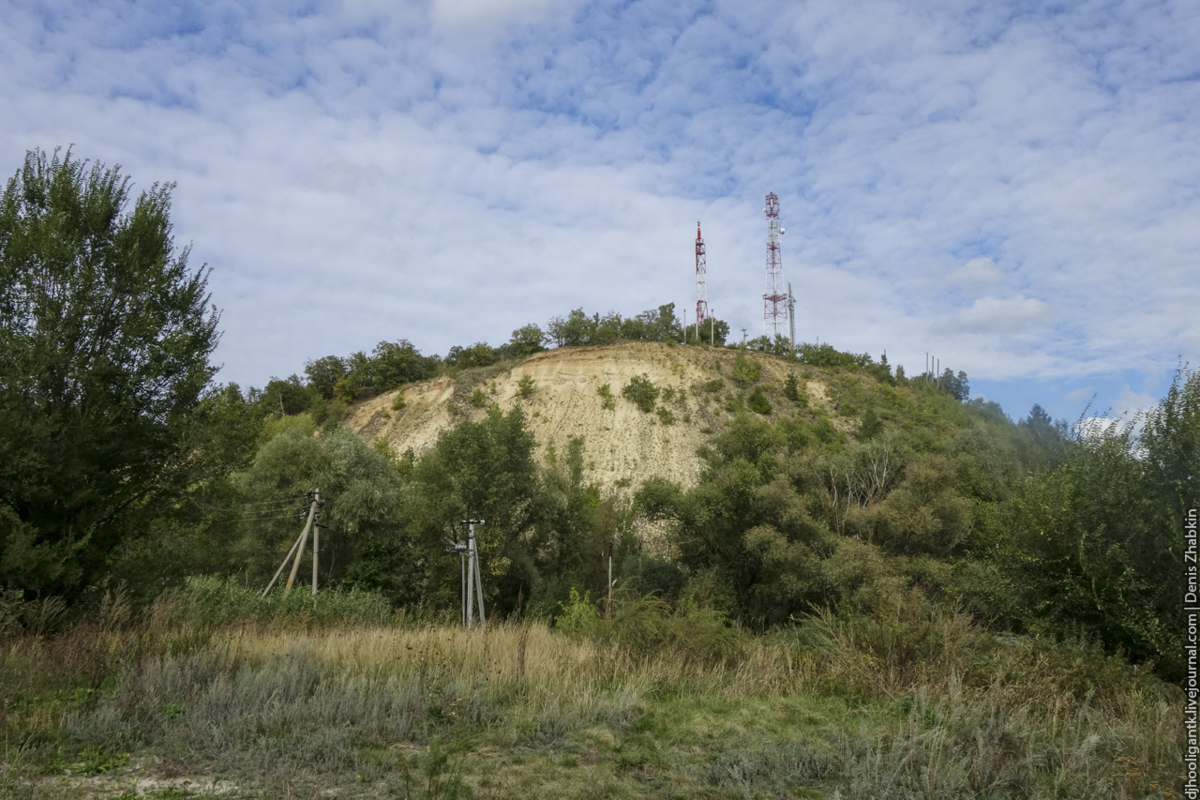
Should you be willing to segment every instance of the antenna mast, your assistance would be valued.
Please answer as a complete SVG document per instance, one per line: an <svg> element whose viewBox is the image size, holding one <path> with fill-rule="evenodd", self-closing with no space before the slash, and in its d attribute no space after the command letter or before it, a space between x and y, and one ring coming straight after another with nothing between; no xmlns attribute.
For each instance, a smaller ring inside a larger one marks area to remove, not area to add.
<svg viewBox="0 0 1200 800"><path fill-rule="evenodd" d="M768 222L766 267L767 277L767 292L763 295L764 305L764 333L772 344L783 333L784 319L787 315L786 305L787 297L783 292L782 279L782 268L780 252L780 236L783 231L779 226L779 208L778 197L773 192L766 195L766 205L764 209Z"/></svg>
<svg viewBox="0 0 1200 800"><path fill-rule="evenodd" d="M791 351L795 353L795 301L790 282L788 282L787 303Z"/></svg>
<svg viewBox="0 0 1200 800"><path fill-rule="evenodd" d="M699 341L699 331L701 323L709 317L706 290L706 250L699 223L698 221L695 245L696 283L697 300L696 305L696 322L697 338Z"/></svg>

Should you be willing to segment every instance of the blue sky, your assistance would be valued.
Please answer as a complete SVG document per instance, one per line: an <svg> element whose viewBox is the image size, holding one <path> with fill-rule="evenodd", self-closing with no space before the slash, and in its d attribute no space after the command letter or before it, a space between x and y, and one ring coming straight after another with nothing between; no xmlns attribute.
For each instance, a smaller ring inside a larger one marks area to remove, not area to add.
<svg viewBox="0 0 1200 800"><path fill-rule="evenodd" d="M1017 418L1036 402L1073 421L1084 410L1138 411L1161 397L1179 361L1200 362L1200 23L1200 4L1181 2L586 2L582 0L466 0L160 4L14 1L0 22L0 174L13 175L28 148L73 144L75 155L121 165L140 186L175 181L175 240L212 268L212 299L222 311L221 379L250 385L302 370L305 360L407 337L426 353L483 340L499 345L516 327L576 308L630 314L670 301L694 314L693 237L699 219L707 241L709 305L732 326L761 334L765 267L763 196L773 190L780 197L784 276L797 290L797 338L875 354L918 373L930 351Z"/></svg>

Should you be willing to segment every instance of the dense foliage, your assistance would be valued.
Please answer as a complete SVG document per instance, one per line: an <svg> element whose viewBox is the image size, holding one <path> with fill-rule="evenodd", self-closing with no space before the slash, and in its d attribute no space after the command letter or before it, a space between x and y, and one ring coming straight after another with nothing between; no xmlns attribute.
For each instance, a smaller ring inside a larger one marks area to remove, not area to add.
<svg viewBox="0 0 1200 800"><path fill-rule="evenodd" d="M137 525L148 505L185 487L206 455L204 417L218 408L201 408L201 398L214 372L207 359L217 342L217 316L208 306L205 270L188 269L188 249L175 250L168 217L171 186L153 186L130 205L130 179L100 164L88 165L67 153L32 151L0 197L0 454L0 583L31 591L62 592L88 585L102 576L110 553Z"/></svg>

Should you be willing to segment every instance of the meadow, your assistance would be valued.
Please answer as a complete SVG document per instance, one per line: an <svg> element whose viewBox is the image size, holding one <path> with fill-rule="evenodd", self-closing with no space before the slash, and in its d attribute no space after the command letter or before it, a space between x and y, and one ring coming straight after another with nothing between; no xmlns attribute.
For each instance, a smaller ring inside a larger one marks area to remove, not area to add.
<svg viewBox="0 0 1200 800"><path fill-rule="evenodd" d="M199 578L136 612L120 592L107 593L94 614L66 623L54 603L5 605L9 634L0 648L0 796L15 798L595 797L828 798L1178 798L1182 780L1182 692L1151 673L1083 643L994 636L951 605L933 605L914 592L878 615L828 613L759 636L727 626L702 609L667 605L652 598L620 597L609 612L576 598L554 622L503 622L466 632L451 620L394 612L375 594L342 592L261 599L231 582Z"/></svg>

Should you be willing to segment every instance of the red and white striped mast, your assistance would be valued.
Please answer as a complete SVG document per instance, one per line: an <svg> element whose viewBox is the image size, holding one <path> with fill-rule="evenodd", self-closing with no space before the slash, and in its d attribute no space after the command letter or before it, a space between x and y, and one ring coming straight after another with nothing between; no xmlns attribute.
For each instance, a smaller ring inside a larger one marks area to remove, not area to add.
<svg viewBox="0 0 1200 800"><path fill-rule="evenodd" d="M697 294L696 311L696 329L698 342L700 337L699 331L701 323L709 317L706 290L706 255L705 244L701 233L700 222L698 222L695 244L696 274L696 290Z"/></svg>
<svg viewBox="0 0 1200 800"><path fill-rule="evenodd" d="M787 331L788 318L787 307L788 295L784 292L780 248L780 235L783 231L779 225L779 207L778 198L773 192L766 195L766 205L764 209L768 222L766 263L767 281L767 292L763 295L764 305L764 334L772 344L778 336L784 335Z"/></svg>

